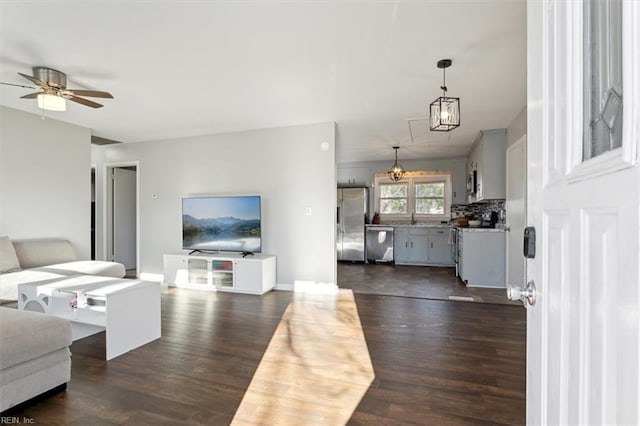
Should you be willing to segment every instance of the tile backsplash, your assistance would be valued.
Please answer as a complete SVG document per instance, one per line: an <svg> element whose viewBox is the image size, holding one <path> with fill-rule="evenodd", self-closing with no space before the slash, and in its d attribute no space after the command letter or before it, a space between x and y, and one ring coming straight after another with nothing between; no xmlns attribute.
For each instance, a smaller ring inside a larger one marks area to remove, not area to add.
<svg viewBox="0 0 640 426"><path fill-rule="evenodd" d="M505 201L490 201L485 203L463 204L455 204L451 205L451 218L454 219L462 217L474 218L481 219L483 214L495 211L498 215L500 222L504 222L505 214Z"/></svg>

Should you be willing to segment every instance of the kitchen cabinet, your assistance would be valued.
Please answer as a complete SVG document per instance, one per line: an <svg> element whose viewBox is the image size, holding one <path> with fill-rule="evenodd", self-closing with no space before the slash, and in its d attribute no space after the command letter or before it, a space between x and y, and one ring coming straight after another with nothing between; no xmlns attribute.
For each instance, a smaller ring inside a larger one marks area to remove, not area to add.
<svg viewBox="0 0 640 426"><path fill-rule="evenodd" d="M451 254L451 245L448 244L448 238L449 228L439 227L432 228L421 226L414 227L408 226L395 227L394 236L394 260L396 264L417 265L446 266L454 266Z"/></svg>
<svg viewBox="0 0 640 426"><path fill-rule="evenodd" d="M414 232L410 233L410 228L402 226L404 227L395 227L393 234L394 241L393 246L393 252L394 262L401 265L409 265L424 264L427 260L427 256L426 252L427 248L427 244L426 235L423 235L419 232Z"/></svg>
<svg viewBox="0 0 640 426"><path fill-rule="evenodd" d="M448 243L449 237L449 229L446 227L446 231L442 230L428 236L428 263L432 265L453 266L454 264L452 257L452 245Z"/></svg>
<svg viewBox="0 0 640 426"><path fill-rule="evenodd" d="M426 229L422 228L399 227L395 227L394 234L394 261L398 264L406 264L415 265L426 264L428 260L428 242Z"/></svg>
<svg viewBox="0 0 640 426"><path fill-rule="evenodd" d="M428 240L428 236L424 230L420 229L409 229L408 238L409 247L408 258L408 263L413 264L424 264L428 263L428 248L429 244Z"/></svg>
<svg viewBox="0 0 640 426"><path fill-rule="evenodd" d="M345 186L358 186L371 187L371 169L368 167L337 167L337 184Z"/></svg>
<svg viewBox="0 0 640 426"><path fill-rule="evenodd" d="M506 234L503 230L487 229L461 229L459 231L459 271L461 279L470 287L495 287L502 288L506 287L505 277L506 259Z"/></svg>
<svg viewBox="0 0 640 426"><path fill-rule="evenodd" d="M468 202L476 202L497 199L506 199L506 129L482 130L475 141L467 163L467 172L468 176L472 175L475 170L477 178L476 186L476 193L468 195Z"/></svg>
<svg viewBox="0 0 640 426"><path fill-rule="evenodd" d="M394 262L397 264L404 264L408 263L409 255L409 243L408 228L404 227L394 227Z"/></svg>

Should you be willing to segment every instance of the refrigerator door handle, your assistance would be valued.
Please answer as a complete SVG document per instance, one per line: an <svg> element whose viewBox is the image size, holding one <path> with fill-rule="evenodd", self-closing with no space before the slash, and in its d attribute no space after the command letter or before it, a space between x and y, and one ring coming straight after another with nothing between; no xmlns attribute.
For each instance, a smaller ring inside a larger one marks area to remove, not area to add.
<svg viewBox="0 0 640 426"><path fill-rule="evenodd" d="M337 224L340 224L340 206L337 206Z"/></svg>

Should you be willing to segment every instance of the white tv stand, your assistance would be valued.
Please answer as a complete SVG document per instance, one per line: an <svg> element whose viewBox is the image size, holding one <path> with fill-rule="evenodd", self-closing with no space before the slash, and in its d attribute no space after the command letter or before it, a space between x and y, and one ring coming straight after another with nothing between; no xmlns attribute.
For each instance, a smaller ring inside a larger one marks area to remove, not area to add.
<svg viewBox="0 0 640 426"><path fill-rule="evenodd" d="M258 254L243 256L242 254L230 253L211 254L207 253L198 253L193 255L182 254L165 254L163 266L164 272L164 284L171 286L204 289L261 295L273 289L275 285L276 273L276 257L272 255Z"/></svg>

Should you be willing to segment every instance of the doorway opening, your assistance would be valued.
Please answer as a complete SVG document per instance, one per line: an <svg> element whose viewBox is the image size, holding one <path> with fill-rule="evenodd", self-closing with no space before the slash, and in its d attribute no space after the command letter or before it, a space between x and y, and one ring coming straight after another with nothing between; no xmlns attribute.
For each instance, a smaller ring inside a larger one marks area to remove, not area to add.
<svg viewBox="0 0 640 426"><path fill-rule="evenodd" d="M124 163L110 164L105 167L106 196L105 211L106 224L105 231L105 251L107 260L122 263L125 267L127 277L137 277L139 273L139 239L138 235L139 225L139 203L138 199L139 189L138 161Z"/></svg>
<svg viewBox="0 0 640 426"><path fill-rule="evenodd" d="M91 168L91 198L90 215L91 219L90 224L91 251L91 260L96 260L96 201L96 168L94 164Z"/></svg>

